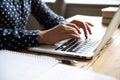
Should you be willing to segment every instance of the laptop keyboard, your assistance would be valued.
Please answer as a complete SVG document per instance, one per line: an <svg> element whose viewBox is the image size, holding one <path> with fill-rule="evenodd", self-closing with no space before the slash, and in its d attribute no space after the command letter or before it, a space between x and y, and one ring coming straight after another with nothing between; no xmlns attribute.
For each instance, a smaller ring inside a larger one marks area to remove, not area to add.
<svg viewBox="0 0 120 80"><path fill-rule="evenodd" d="M83 53L87 53L87 52L92 50L92 49L98 42L98 40L93 40L90 38L89 38L85 40L79 39L71 39L64 43L60 46L55 49L56 50L64 51L71 52Z"/></svg>

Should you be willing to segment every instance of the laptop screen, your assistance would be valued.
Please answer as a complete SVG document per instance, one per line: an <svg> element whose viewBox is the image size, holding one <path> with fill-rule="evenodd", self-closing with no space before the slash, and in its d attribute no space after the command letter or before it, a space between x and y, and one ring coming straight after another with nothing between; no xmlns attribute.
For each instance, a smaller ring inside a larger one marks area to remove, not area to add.
<svg viewBox="0 0 120 80"><path fill-rule="evenodd" d="M113 36L113 34L118 27L120 23L120 5L117 11L113 17L108 27L107 31L106 31L104 36L103 37L103 38L95 52L96 53L98 53L103 47L106 43L111 37L112 34Z"/></svg>

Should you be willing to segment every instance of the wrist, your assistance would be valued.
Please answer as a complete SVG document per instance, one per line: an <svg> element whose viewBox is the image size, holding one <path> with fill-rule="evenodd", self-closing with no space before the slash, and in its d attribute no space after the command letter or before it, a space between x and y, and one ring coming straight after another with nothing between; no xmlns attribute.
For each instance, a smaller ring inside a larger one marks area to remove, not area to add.
<svg viewBox="0 0 120 80"><path fill-rule="evenodd" d="M46 42L44 38L44 34L46 33L46 29L45 31L40 31L38 37L38 43L42 44L46 44Z"/></svg>

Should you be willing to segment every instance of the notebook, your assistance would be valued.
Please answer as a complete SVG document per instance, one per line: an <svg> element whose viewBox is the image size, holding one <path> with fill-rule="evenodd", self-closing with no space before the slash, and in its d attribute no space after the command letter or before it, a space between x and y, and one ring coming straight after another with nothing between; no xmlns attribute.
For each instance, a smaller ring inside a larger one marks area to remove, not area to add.
<svg viewBox="0 0 120 80"><path fill-rule="evenodd" d="M49 70L54 67L58 64L58 61L54 58L46 56L42 56L41 54L41 56L29 54L22 53L13 51L4 50L0 50L0 80L36 80L33 78L35 78L42 75L43 74Z"/></svg>
<svg viewBox="0 0 120 80"><path fill-rule="evenodd" d="M112 77L107 76L90 71L85 71L75 67L62 64L58 63L58 60L52 57L39 55L29 54L23 53L12 51L4 50L0 50L0 80L118 80Z"/></svg>
<svg viewBox="0 0 120 80"><path fill-rule="evenodd" d="M97 55L100 51L111 38L113 34L117 28L120 23L120 8L119 6L118 10L112 19L111 22L108 27L107 30L106 30L104 35L100 36L93 36L95 37L90 36L90 38L86 39L82 39L82 38L78 40L73 40L73 39L61 41L62 42L57 43L54 45L42 45L35 47L29 47L28 50L37 52L41 52L46 53L60 55L69 56L73 57L82 58L90 59L94 57L93 56ZM96 34L98 34L97 32Z"/></svg>

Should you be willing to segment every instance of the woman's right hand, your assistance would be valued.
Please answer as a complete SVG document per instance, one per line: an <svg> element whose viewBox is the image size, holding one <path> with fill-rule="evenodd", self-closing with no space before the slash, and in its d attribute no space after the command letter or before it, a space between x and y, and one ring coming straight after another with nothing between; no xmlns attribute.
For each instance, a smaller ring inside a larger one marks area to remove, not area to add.
<svg viewBox="0 0 120 80"><path fill-rule="evenodd" d="M63 40L72 38L73 39L79 39L80 37L81 31L80 33L80 29L82 26L83 31L87 31L89 29L87 28L83 28L84 25L84 27L87 25L82 24L81 27L77 25L79 24L69 23L65 23L67 24L62 23L60 24L59 24L56 26L48 30L40 31L40 33L38 39L39 43L46 44L54 44L58 42ZM88 33L84 34L87 35L87 34Z"/></svg>

